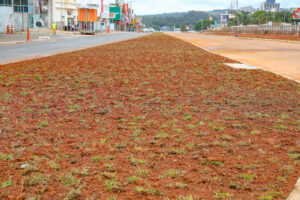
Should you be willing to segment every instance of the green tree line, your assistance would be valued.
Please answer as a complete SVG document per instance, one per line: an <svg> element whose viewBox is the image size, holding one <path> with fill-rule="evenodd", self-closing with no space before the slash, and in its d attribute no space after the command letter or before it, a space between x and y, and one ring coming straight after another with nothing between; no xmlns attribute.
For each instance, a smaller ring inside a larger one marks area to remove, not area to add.
<svg viewBox="0 0 300 200"><path fill-rule="evenodd" d="M293 21L293 14L289 12L272 12L260 11L256 11L251 15L250 13L246 12L241 12L237 13L235 18L229 19L228 25L231 26L243 25L256 24L266 24L267 22L282 23L292 23Z"/></svg>

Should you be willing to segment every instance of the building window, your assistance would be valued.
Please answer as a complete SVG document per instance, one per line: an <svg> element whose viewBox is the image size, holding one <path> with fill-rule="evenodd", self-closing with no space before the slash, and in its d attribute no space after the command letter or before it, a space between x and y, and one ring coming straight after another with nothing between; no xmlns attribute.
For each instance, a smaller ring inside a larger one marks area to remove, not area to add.
<svg viewBox="0 0 300 200"><path fill-rule="evenodd" d="M14 12L16 12L27 13L28 11L28 0L14 0Z"/></svg>
<svg viewBox="0 0 300 200"><path fill-rule="evenodd" d="M0 6L11 6L12 4L12 0L0 0Z"/></svg>

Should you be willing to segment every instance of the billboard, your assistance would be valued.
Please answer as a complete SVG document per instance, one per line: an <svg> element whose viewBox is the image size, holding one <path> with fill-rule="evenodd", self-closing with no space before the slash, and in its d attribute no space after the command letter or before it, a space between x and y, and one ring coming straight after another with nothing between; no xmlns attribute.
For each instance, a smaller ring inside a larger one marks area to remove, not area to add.
<svg viewBox="0 0 300 200"><path fill-rule="evenodd" d="M220 20L222 24L227 24L229 20L229 15L227 14L222 14L221 16L221 20Z"/></svg>
<svg viewBox="0 0 300 200"><path fill-rule="evenodd" d="M101 14L101 18L106 19L110 18L109 7L109 5L103 5L103 12Z"/></svg>
<svg viewBox="0 0 300 200"><path fill-rule="evenodd" d="M124 3L123 6L123 13L126 14L127 14L128 10L128 8L129 8L127 3Z"/></svg>
<svg viewBox="0 0 300 200"><path fill-rule="evenodd" d="M82 8L78 8L78 21L85 22L85 21L90 22L97 22L97 9L92 9Z"/></svg>
<svg viewBox="0 0 300 200"><path fill-rule="evenodd" d="M300 19L300 8L294 8L293 17L293 19Z"/></svg>

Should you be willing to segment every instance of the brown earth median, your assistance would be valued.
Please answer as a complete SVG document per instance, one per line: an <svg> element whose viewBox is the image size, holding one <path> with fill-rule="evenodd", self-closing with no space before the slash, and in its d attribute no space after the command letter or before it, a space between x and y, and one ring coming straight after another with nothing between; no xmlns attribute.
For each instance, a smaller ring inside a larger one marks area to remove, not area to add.
<svg viewBox="0 0 300 200"><path fill-rule="evenodd" d="M235 61L209 53L183 41L161 34L154 34L145 37L104 46L27 61L0 66L0 173L0 199L99 199L103 200L146 199L152 200L165 199L183 200L204 199L285 199L292 190L300 172L299 155L300 100L300 85L294 82L264 71L256 70L235 70L223 64Z"/></svg>

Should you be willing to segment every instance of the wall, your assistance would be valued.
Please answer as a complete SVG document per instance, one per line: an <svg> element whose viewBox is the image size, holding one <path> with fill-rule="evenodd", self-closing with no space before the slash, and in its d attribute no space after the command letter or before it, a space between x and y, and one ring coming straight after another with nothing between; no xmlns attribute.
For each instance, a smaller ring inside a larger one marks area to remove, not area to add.
<svg viewBox="0 0 300 200"><path fill-rule="evenodd" d="M5 32L6 34L7 30L7 25L10 25L12 21L12 9L13 8L9 7L0 6L0 32Z"/></svg>
<svg viewBox="0 0 300 200"><path fill-rule="evenodd" d="M28 26L28 14L26 13L14 13L14 31L23 31L27 30Z"/></svg>
<svg viewBox="0 0 300 200"><path fill-rule="evenodd" d="M64 26L67 26L68 24L68 18L74 18L74 23L77 24L77 5L76 0L62 0L62 22ZM57 23L58 27L58 29L61 23L61 0L56 0L55 5L54 21ZM72 12L71 13L71 15L68 15L68 11Z"/></svg>

